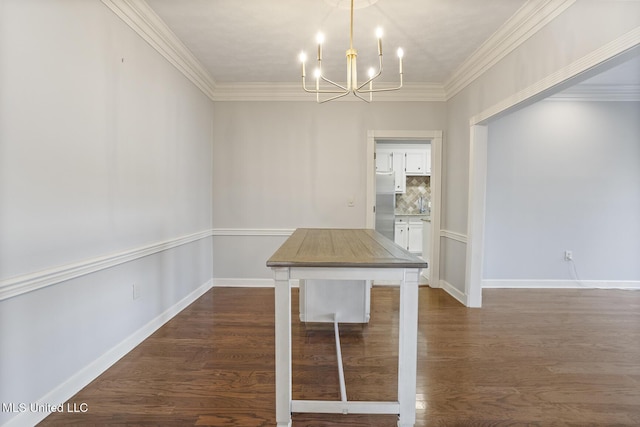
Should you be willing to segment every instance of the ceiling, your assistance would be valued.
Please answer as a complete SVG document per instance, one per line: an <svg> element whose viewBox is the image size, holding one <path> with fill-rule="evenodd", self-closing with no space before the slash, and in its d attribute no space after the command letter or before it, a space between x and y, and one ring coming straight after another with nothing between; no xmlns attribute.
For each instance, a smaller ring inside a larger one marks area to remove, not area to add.
<svg viewBox="0 0 640 427"><path fill-rule="evenodd" d="M315 34L321 29L327 38L323 50L323 68L327 77L342 82L346 79L345 51L349 46L349 10L335 6L335 0L148 0L148 4L202 64L216 83L279 83L300 81L299 53L304 49L313 62L316 54ZM383 26L384 80L392 82L397 79L396 47L402 47L406 53L403 62L404 79L405 83L431 83L443 85L474 52L525 4L526 0L358 0L375 4L354 11L354 48L358 49L359 80L363 82L366 69L377 63L377 46L374 32L377 26Z"/></svg>

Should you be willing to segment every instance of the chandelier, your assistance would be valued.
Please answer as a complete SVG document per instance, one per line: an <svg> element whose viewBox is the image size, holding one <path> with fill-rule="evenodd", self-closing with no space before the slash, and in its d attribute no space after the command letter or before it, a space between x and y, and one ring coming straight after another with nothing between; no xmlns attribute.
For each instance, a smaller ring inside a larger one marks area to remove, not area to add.
<svg viewBox="0 0 640 427"><path fill-rule="evenodd" d="M353 48L353 26L354 0L351 0L350 17L350 48L346 51L347 69L346 87L325 77L322 71L322 46L324 42L324 36L321 32L316 35L317 47L317 65L314 71L315 88L311 89L306 86L306 74L305 65L307 58L305 53L301 52L299 58L302 64L302 86L305 92L316 94L316 100L319 104L343 97L351 93L360 99L366 102L372 102L374 92L393 91L401 89L403 84L403 69L402 64L403 52L402 48L398 48L397 53L399 61L399 86L388 88L373 88L373 82L382 74L383 68L382 35L382 28L376 30L378 49L379 66L377 72L372 66L368 71L368 77L370 78L358 86L357 71L357 50ZM321 81L328 83L330 85L328 89L321 88ZM321 99L321 94L331 95L327 98Z"/></svg>

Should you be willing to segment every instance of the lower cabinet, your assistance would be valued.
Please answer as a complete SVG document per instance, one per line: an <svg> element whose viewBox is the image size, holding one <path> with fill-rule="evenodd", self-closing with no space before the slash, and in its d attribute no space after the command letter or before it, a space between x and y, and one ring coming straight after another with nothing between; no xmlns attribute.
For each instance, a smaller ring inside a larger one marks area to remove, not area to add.
<svg viewBox="0 0 640 427"><path fill-rule="evenodd" d="M416 221L410 221L408 231L408 244L407 248L410 252L417 253L422 253L423 247L423 223L420 219Z"/></svg>
<svg viewBox="0 0 640 427"><path fill-rule="evenodd" d="M423 222L420 220L411 220L409 221L400 219L395 221L395 243L413 253L421 254L423 249Z"/></svg>
<svg viewBox="0 0 640 427"><path fill-rule="evenodd" d="M395 221L395 230L394 239L395 243L404 248L407 249L409 240L408 237L408 223L401 221Z"/></svg>

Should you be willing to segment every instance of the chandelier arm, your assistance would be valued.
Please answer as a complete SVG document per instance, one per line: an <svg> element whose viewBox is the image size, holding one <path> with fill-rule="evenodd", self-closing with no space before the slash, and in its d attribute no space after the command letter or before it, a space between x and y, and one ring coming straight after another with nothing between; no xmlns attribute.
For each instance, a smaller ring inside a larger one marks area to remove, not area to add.
<svg viewBox="0 0 640 427"><path fill-rule="evenodd" d="M324 81L341 89L345 91L349 91L349 89L329 79L322 75L319 77Z"/></svg>
<svg viewBox="0 0 640 427"><path fill-rule="evenodd" d="M345 92L339 95L334 96L321 101L317 98L317 103L321 104L326 102L340 98L345 96L349 94L351 92L349 91L345 91Z"/></svg>
<svg viewBox="0 0 640 427"><path fill-rule="evenodd" d="M380 56L380 60L379 69L377 73L372 77L356 88L355 91L360 92L362 92L361 89L371 82L373 81L381 75L383 70L382 61L382 56Z"/></svg>
<svg viewBox="0 0 640 427"><path fill-rule="evenodd" d="M371 99L366 99L365 97L361 96L359 92L356 90L354 90L353 93L356 97L368 103L372 102L371 101Z"/></svg>
<svg viewBox="0 0 640 427"><path fill-rule="evenodd" d="M308 93L321 94L336 94L349 93L348 91L330 90L321 90L309 89L303 86L303 90Z"/></svg>
<svg viewBox="0 0 640 427"><path fill-rule="evenodd" d="M358 93L373 93L378 92L393 91L401 89L403 87L403 83L402 74L400 77L400 82L399 86L390 88L381 88L370 90L358 90Z"/></svg>
<svg viewBox="0 0 640 427"><path fill-rule="evenodd" d="M304 77L302 80L302 87L305 92L310 93L344 93L346 90L348 94L348 92L346 88L342 88L342 90L322 90L310 89L306 87L306 81Z"/></svg>

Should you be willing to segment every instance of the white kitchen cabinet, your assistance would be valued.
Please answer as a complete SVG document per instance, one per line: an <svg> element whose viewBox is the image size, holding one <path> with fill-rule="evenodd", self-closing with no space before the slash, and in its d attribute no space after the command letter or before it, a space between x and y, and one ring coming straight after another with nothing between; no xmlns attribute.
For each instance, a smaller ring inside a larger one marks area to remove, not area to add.
<svg viewBox="0 0 640 427"><path fill-rule="evenodd" d="M422 253L423 247L423 222L420 220L412 221L409 221L408 228L408 237L407 248L410 252L419 254Z"/></svg>
<svg viewBox="0 0 640 427"><path fill-rule="evenodd" d="M421 257L428 263L428 267L422 271L422 275L427 279L429 279L429 270L431 267L430 254L431 256L431 240L432 236L431 227L431 222L432 221L428 220L423 222L423 242L422 253Z"/></svg>
<svg viewBox="0 0 640 427"><path fill-rule="evenodd" d="M394 239L395 243L413 253L419 254L422 253L423 245L423 222L419 219L411 220L407 220L406 217L401 217L395 220L395 232Z"/></svg>
<svg viewBox="0 0 640 427"><path fill-rule="evenodd" d="M408 233L409 235L408 227L408 223L404 221L400 220L395 222L395 227L394 242L400 246L406 249L408 246Z"/></svg>
<svg viewBox="0 0 640 427"><path fill-rule="evenodd" d="M406 193L405 159L405 155L404 151L397 151L386 148L378 148L376 151L376 172L393 172L395 181L395 193Z"/></svg>
<svg viewBox="0 0 640 427"><path fill-rule="evenodd" d="M420 147L411 147L410 144L385 144L376 146L376 153L375 162L376 172L393 172L395 176L396 188L396 193L406 193L406 176L427 176L431 174L431 144L421 144Z"/></svg>
<svg viewBox="0 0 640 427"><path fill-rule="evenodd" d="M393 172L393 150L378 149L376 152L376 172Z"/></svg>
<svg viewBox="0 0 640 427"><path fill-rule="evenodd" d="M405 156L406 161L405 168L406 175L415 176L415 175L422 176L430 174L430 161L428 153L426 149L412 149L406 151Z"/></svg>
<svg viewBox="0 0 640 427"><path fill-rule="evenodd" d="M400 152L394 151L392 154L393 167L393 171L395 176L395 183L396 193L406 193L406 186L405 163L405 157L404 152Z"/></svg>

